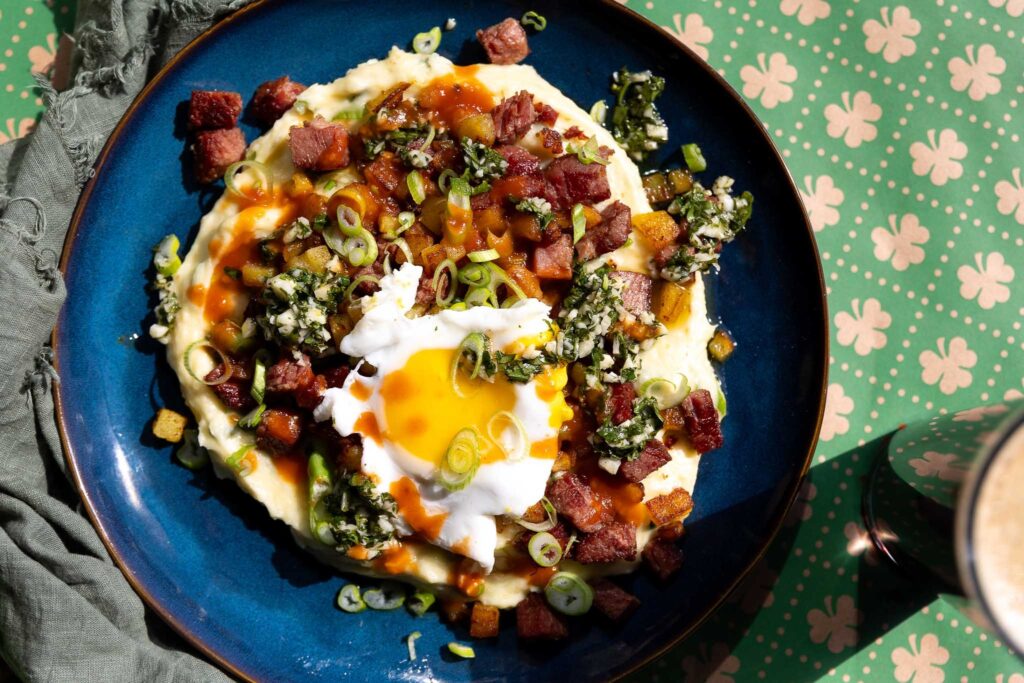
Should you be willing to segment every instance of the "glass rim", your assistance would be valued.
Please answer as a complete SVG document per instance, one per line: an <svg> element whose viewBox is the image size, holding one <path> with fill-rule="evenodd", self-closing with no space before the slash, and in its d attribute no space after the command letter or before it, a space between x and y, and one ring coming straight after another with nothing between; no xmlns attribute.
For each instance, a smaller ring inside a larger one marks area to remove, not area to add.
<svg viewBox="0 0 1024 683"><path fill-rule="evenodd" d="M982 454L971 469L958 495L954 532L956 562L962 586L968 598L972 600L984 616L990 627L1020 657L1024 658L1024 633L1018 635L1018 639L1014 639L996 617L986 593L982 590L974 555L976 514L981 491L989 473L1001 455L1008 452L1007 445L1020 431L1024 431L1024 403L1015 406L1011 403L1009 413L998 426L990 442L983 447Z"/></svg>

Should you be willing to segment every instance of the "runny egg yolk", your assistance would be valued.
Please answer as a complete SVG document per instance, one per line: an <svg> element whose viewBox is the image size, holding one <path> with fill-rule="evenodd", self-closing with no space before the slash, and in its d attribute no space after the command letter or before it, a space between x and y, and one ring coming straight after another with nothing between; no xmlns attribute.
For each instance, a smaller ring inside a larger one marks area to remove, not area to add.
<svg viewBox="0 0 1024 683"><path fill-rule="evenodd" d="M451 380L451 366L456 353L455 349L425 349L412 354L401 369L391 372L383 379L380 391L386 425L385 438L401 447L411 455L436 465L440 464L452 440L461 429L472 427L481 435L487 435L487 424L500 411L515 411L516 397L514 386L500 375L491 382L469 380L463 374L458 378L462 396L456 393ZM503 451L484 437L480 442L482 464L503 459Z"/></svg>

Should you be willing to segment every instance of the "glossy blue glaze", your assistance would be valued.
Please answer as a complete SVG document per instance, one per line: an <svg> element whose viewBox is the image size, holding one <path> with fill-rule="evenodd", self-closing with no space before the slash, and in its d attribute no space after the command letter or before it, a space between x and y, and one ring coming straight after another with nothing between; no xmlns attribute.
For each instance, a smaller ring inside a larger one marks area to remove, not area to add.
<svg viewBox="0 0 1024 683"><path fill-rule="evenodd" d="M198 221L215 197L190 185L176 113L195 87L237 90L247 97L264 80L286 73L303 83L324 82L455 14L459 28L445 35L441 52L462 64L481 60L472 31L530 8L513 0L459 3L338 2L314 0L301 3L270 2L235 17L187 51L150 89L117 132L83 201L64 262L69 294L56 335L63 427L83 493L109 545L134 583L161 615L212 656L244 677L270 681L305 679L506 680L601 679L628 671L695 625L747 569L775 531L809 456L819 420L827 358L822 284L813 242L790 178L758 125L728 89L671 40L611 3L544 2L549 28L531 39L530 65L584 107L608 95L608 76L619 67L650 68L669 79L660 107L670 124L673 143L659 161L681 162L678 144L699 140L713 171L727 172L758 198L750 230L725 251L720 274L709 278L712 305L740 343L724 372L729 401L725 448L703 459L685 543L686 566L668 585L657 585L643 572L625 582L645 603L625 628L576 624L570 641L557 647L528 647L516 642L512 615L506 615L500 639L476 643L477 660L450 662L442 646L468 635L429 616L416 620L403 611L348 615L332 606L343 579L300 552L285 529L231 484L175 465L170 450L148 436L149 421L159 405L183 409L174 377L162 357L163 348L146 340L118 341L148 327L146 272L151 246L167 233L194 236ZM413 630L423 631L417 663L408 662L403 638ZM258 130L243 126L250 141Z"/></svg>

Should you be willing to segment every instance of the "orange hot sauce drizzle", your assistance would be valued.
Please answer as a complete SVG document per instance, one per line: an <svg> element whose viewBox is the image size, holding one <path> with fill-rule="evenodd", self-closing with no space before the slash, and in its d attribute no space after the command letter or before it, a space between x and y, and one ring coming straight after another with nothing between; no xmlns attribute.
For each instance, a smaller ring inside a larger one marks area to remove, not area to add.
<svg viewBox="0 0 1024 683"><path fill-rule="evenodd" d="M446 519L447 514L443 513L432 515L426 511L417 488L410 478L404 477L390 484L390 493L395 498L399 512L408 524L430 542L436 540Z"/></svg>

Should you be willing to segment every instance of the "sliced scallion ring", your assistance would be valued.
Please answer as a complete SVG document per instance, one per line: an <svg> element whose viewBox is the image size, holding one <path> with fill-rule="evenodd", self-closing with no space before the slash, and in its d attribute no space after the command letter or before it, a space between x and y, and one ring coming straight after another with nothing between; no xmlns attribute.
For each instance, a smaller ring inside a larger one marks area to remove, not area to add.
<svg viewBox="0 0 1024 683"><path fill-rule="evenodd" d="M592 119L597 123L604 124L607 116L607 103L603 100L599 100L593 104L589 112Z"/></svg>
<svg viewBox="0 0 1024 683"><path fill-rule="evenodd" d="M361 119L365 114L365 108L355 108L353 109L347 109L339 112L331 119L334 121L357 120Z"/></svg>
<svg viewBox="0 0 1024 683"><path fill-rule="evenodd" d="M406 602L406 607L410 613L416 616L421 616L426 613L436 600L436 596L432 593L424 591L416 591L410 596Z"/></svg>
<svg viewBox="0 0 1024 683"><path fill-rule="evenodd" d="M474 332L463 339L453 358L450 373L450 379L453 391L457 396L465 397L459 386L458 377L459 370L463 365L463 360L468 356L472 361L471 369L467 373L471 379L476 379L479 375L487 348L486 338L482 333Z"/></svg>
<svg viewBox="0 0 1024 683"><path fill-rule="evenodd" d="M205 339L201 339L193 342L185 349L183 356L183 362L186 370L193 379L208 386L217 386L226 382L230 379L233 373L233 367L225 354ZM216 379L211 381L207 381L196 374L192 367L191 360L191 354L198 348L213 352L219 359L224 371L221 376Z"/></svg>
<svg viewBox="0 0 1024 683"><path fill-rule="evenodd" d="M576 244L585 235L586 227L586 219L583 205L578 203L573 206L571 213L571 217L573 229L573 243Z"/></svg>
<svg viewBox="0 0 1024 683"><path fill-rule="evenodd" d="M255 354L254 361L253 381L250 392L252 398L261 404L264 402L266 389L266 372L269 361L269 353L263 352Z"/></svg>
<svg viewBox="0 0 1024 683"><path fill-rule="evenodd" d="M471 646L465 645L455 642L447 643L447 648L452 654L464 659L471 659L475 658L475 651Z"/></svg>
<svg viewBox="0 0 1024 683"><path fill-rule="evenodd" d="M499 308L495 292L490 287L474 287L469 290L464 298L464 302L469 306L487 306L493 308Z"/></svg>
<svg viewBox="0 0 1024 683"><path fill-rule="evenodd" d="M453 260L449 259L445 259L436 267L433 277L432 282L435 292L435 303L440 307L447 307L453 300L455 296L455 284L459 270ZM441 278L443 272L448 272L449 276L449 281L446 294L442 295Z"/></svg>
<svg viewBox="0 0 1024 683"><path fill-rule="evenodd" d="M259 425L262 417L267 408L265 404L262 403L237 421L237 426L242 429L251 430L256 429Z"/></svg>
<svg viewBox="0 0 1024 683"><path fill-rule="evenodd" d="M483 263L496 260L500 256L496 249L489 249L481 250L470 252L467 255L470 261L474 263Z"/></svg>
<svg viewBox="0 0 1024 683"><path fill-rule="evenodd" d="M464 428L458 432L449 445L441 464L439 472L439 483L448 491L457 491L465 488L473 478L480 464L479 436L474 428Z"/></svg>
<svg viewBox="0 0 1024 683"><path fill-rule="evenodd" d="M396 237L401 235L402 233L411 228L415 221L415 214L411 211L403 211L398 214L399 227L395 234Z"/></svg>
<svg viewBox="0 0 1024 683"><path fill-rule="evenodd" d="M449 168L441 172L438 178L438 183L439 189L443 192L448 192L451 180L459 176L451 169Z"/></svg>
<svg viewBox="0 0 1024 683"><path fill-rule="evenodd" d="M327 516L325 508L325 501L327 494L333 489L333 479L331 471L327 466L323 455L318 450L310 454L307 467L309 507L309 519L310 527L316 538L326 545L335 545L336 541L332 530L324 518Z"/></svg>
<svg viewBox="0 0 1024 683"><path fill-rule="evenodd" d="M471 287L479 287L484 288L490 285L493 271L483 264L469 264L458 271L458 281Z"/></svg>
<svg viewBox="0 0 1024 683"><path fill-rule="evenodd" d="M535 563L542 567L551 567L556 565L561 561L563 554L563 549L557 538L549 532L538 532L531 537L528 543L528 552Z"/></svg>
<svg viewBox="0 0 1024 683"><path fill-rule="evenodd" d="M522 17L520 21L521 24L526 27L531 27L535 29L539 32L544 31L547 25L547 19L543 16L532 10L526 12Z"/></svg>
<svg viewBox="0 0 1024 683"><path fill-rule="evenodd" d="M454 207L460 210L467 211L471 210L471 201L472 191L467 181L460 177L455 176L451 180L448 195L448 200L449 208Z"/></svg>
<svg viewBox="0 0 1024 683"><path fill-rule="evenodd" d="M654 398L658 403L658 408L665 408L669 405L667 401L672 398L681 394L684 396L689 392L689 385L686 376L679 375L677 384L668 379L664 378L653 378L643 383L640 387L640 392L641 396L649 396Z"/></svg>
<svg viewBox="0 0 1024 683"><path fill-rule="evenodd" d="M198 430L194 429L186 429L183 434L183 440L175 452L175 456L180 463L190 470L198 470L205 466L209 461L209 455L206 449L199 445L198 440Z"/></svg>
<svg viewBox="0 0 1024 683"><path fill-rule="evenodd" d="M386 582L379 585L381 587L369 589L363 592L362 597L366 605L372 609L377 610L392 610L402 606L406 599L406 591L403 585L393 582Z"/></svg>
<svg viewBox="0 0 1024 683"><path fill-rule="evenodd" d="M725 417L727 412L727 401L724 392L719 389L718 393L718 397L716 403L716 409L719 413L721 417Z"/></svg>
<svg viewBox="0 0 1024 683"><path fill-rule="evenodd" d="M517 519L516 522L525 529L536 532L547 531L555 527L557 523L557 513L551 503L546 497L541 499L541 505L548 517L542 522L529 522L521 518Z"/></svg>
<svg viewBox="0 0 1024 683"><path fill-rule="evenodd" d="M417 205L422 204L426 197L425 184L422 176L419 171L413 170L407 176L407 186L411 197Z"/></svg>
<svg viewBox="0 0 1024 683"><path fill-rule="evenodd" d="M352 266L359 267L367 266L375 262L379 253L377 244L372 234L364 228L360 228L358 234L345 240L342 250L342 255L346 257L349 262Z"/></svg>
<svg viewBox="0 0 1024 683"><path fill-rule="evenodd" d="M568 572L557 572L548 582L544 590L546 599L550 606L557 611L570 616L579 616L589 611L592 605L593 597L593 590L589 585L575 574Z"/></svg>
<svg viewBox="0 0 1024 683"><path fill-rule="evenodd" d="M258 178L253 187L259 191L265 191L270 194L273 190L273 185L271 172L265 164L252 160L243 160L229 165L224 174L225 185L228 191L240 197L247 199L253 198L241 190L235 182L237 175L243 168L250 170L256 174Z"/></svg>
<svg viewBox="0 0 1024 683"><path fill-rule="evenodd" d="M410 660L414 662L417 658L415 643L422 635L420 631L415 631L407 636L406 641Z"/></svg>
<svg viewBox="0 0 1024 683"><path fill-rule="evenodd" d="M584 145L576 147L575 152L579 161L585 164L597 163L601 165L608 165L610 161L601 155L599 146L596 137L590 137Z"/></svg>
<svg viewBox="0 0 1024 683"><path fill-rule="evenodd" d="M226 461L226 465L238 475L244 477L250 475L256 468L257 462L252 451L254 448L254 444L246 444L234 452Z"/></svg>
<svg viewBox="0 0 1024 683"><path fill-rule="evenodd" d="M336 601L337 606L345 612L354 613L358 613L364 611L367 606L361 594L359 587L355 584L347 584L341 588L337 596Z"/></svg>
<svg viewBox="0 0 1024 683"><path fill-rule="evenodd" d="M178 254L180 243L176 235L171 234L164 237L153 249L154 254L153 260L154 267L159 274L170 277L176 273L181 264L181 260Z"/></svg>
<svg viewBox="0 0 1024 683"><path fill-rule="evenodd" d="M405 263L413 263L413 255L407 241L402 238L398 238L393 241L393 244L401 250L406 259Z"/></svg>
<svg viewBox="0 0 1024 683"><path fill-rule="evenodd" d="M442 36L440 27L435 26L428 31L419 33L413 38L412 45L413 51L418 54L432 54L437 50L441 42Z"/></svg>
<svg viewBox="0 0 1024 683"><path fill-rule="evenodd" d="M515 414L509 411L500 411L491 417L487 424L487 437L506 453L507 460L514 462L519 461L526 457L529 446L529 440L523 423ZM505 448L503 435L510 425L516 432L517 447L511 450ZM508 425L502 425L502 421L506 421Z"/></svg>
<svg viewBox="0 0 1024 683"><path fill-rule="evenodd" d="M699 146L695 143L690 143L682 146L681 150L683 154L686 165L691 172L698 172L705 171L707 167L707 163Z"/></svg>
<svg viewBox="0 0 1024 683"><path fill-rule="evenodd" d="M364 274L355 278L346 289L343 295L343 299L347 300L351 299L357 287L366 282L371 282L379 285L380 278L374 275Z"/></svg>

